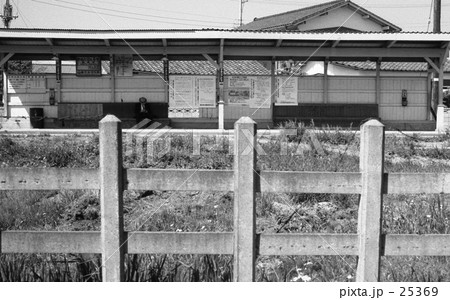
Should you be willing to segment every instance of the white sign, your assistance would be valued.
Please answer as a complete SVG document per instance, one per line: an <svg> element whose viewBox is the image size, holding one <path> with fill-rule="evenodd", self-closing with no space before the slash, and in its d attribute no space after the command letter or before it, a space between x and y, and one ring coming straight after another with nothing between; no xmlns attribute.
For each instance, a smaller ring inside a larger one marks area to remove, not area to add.
<svg viewBox="0 0 450 300"><path fill-rule="evenodd" d="M16 75L9 75L7 85L8 83L8 93L46 93L46 80L44 76L38 76Z"/></svg>
<svg viewBox="0 0 450 300"><path fill-rule="evenodd" d="M250 108L271 108L271 78L267 76L253 77L252 82L251 98L249 102Z"/></svg>
<svg viewBox="0 0 450 300"><path fill-rule="evenodd" d="M277 77L277 97L276 105L298 105L298 77Z"/></svg>
<svg viewBox="0 0 450 300"><path fill-rule="evenodd" d="M114 59L115 75L118 76L133 76L133 56L131 55L115 55Z"/></svg>
<svg viewBox="0 0 450 300"><path fill-rule="evenodd" d="M250 77L244 76L229 76L228 79L228 87L226 91L226 95L225 96L229 104L234 104L247 105L251 97L251 91L252 81Z"/></svg>
<svg viewBox="0 0 450 300"><path fill-rule="evenodd" d="M169 107L176 108L196 108L199 106L195 102L194 84L195 82L193 76L171 76L170 79L169 102Z"/></svg>
<svg viewBox="0 0 450 300"><path fill-rule="evenodd" d="M199 106L200 107L216 107L216 78L213 76L209 77L197 77L196 80L196 84L198 93L197 95Z"/></svg>
<svg viewBox="0 0 450 300"><path fill-rule="evenodd" d="M268 76L230 76L228 79L228 87L226 91L226 97L229 104L234 104L247 105L252 108L270 108L271 104L271 78Z"/></svg>

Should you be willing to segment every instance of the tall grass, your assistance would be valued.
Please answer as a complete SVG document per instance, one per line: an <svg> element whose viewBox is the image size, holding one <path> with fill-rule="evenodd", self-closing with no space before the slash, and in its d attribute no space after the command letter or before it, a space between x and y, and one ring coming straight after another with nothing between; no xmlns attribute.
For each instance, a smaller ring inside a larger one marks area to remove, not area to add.
<svg viewBox="0 0 450 300"><path fill-rule="evenodd" d="M124 205L126 230L190 232L233 231L233 193L204 192L127 191L124 195ZM257 195L257 231L272 233L357 233L359 195L262 193ZM265 153L258 154L258 170L277 170L351 172L359 170L359 140L353 131L337 128L332 131L320 130L291 122L285 128L296 129L294 136L260 139L260 144ZM0 230L98 230L100 222L99 194L91 191L9 191L0 193ZM40 137L14 138L0 137L0 164L4 167L98 167L98 138L60 138ZM202 137L199 155L194 155L194 142L191 136L166 136L152 146L156 154L152 160L146 160L147 140L142 144L124 141L124 150L142 145L142 150L124 154L124 167L148 168L232 169L233 157L229 151L234 141L223 138ZM126 255L126 281L232 281L232 257L225 255ZM13 254L1 254L0 259L0 281L101 281L100 255L58 254L35 254L31 255ZM387 233L401 233L422 234L449 233L449 199L443 196L425 195L386 195L384 202L383 231ZM347 256L273 256L257 258L257 281L354 281L357 257ZM444 162L448 154L446 136L425 141L441 145L426 148L418 137L388 138L386 142L386 172L449 172L450 166ZM382 281L448 281L450 265L447 258L421 257L383 257ZM305 133L312 129L323 148L323 153L319 153ZM287 143L286 152L282 148L283 143ZM169 140L171 149L165 148Z"/></svg>

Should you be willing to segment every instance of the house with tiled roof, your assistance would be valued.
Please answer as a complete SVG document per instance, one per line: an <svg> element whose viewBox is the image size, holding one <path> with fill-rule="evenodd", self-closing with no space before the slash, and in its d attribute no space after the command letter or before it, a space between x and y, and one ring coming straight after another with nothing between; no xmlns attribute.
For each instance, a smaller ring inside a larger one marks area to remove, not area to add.
<svg viewBox="0 0 450 300"><path fill-rule="evenodd" d="M340 32L359 32L363 31L386 32L392 32L401 31L401 28L382 18L360 6L348 0L337 0L286 12L262 17L255 17L253 21L238 28L242 30L290 31L317 31Z"/></svg>

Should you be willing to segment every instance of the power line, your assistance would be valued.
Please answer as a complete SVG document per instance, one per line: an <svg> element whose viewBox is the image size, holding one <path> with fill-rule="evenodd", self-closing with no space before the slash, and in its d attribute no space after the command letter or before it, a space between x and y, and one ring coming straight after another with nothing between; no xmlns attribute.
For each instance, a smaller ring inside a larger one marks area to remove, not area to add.
<svg viewBox="0 0 450 300"><path fill-rule="evenodd" d="M254 0L251 2L256 3L265 3L273 5L284 6L297 6L301 5L303 7L314 5L321 4L321 2L315 2L307 1L309 2L289 1L275 1ZM366 8L384 8L388 9L395 8L429 8L428 4L374 4L370 4L363 6ZM444 4L441 6L450 6L450 4Z"/></svg>
<svg viewBox="0 0 450 300"><path fill-rule="evenodd" d="M210 18L217 19L216 17L212 17L211 15L198 14L194 13L182 12L178 12L170 10L166 10L151 8L143 6L137 6L133 5L132 7L134 8L138 8L148 10L164 12L168 12L174 14L188 15L195 16L207 17ZM130 7L130 5L121 4L113 2L101 0L89 0L92 2L98 2L105 3L122 7ZM232 20L233 22L237 19L234 18L221 16L220 19L225 19Z"/></svg>
<svg viewBox="0 0 450 300"><path fill-rule="evenodd" d="M11 1L16 5L16 7L17 11L20 17L22 17L22 19L26 27L33 28L34 26L33 27L32 23L25 14L23 14L19 7L19 0L17 0L17 2L14 0Z"/></svg>
<svg viewBox="0 0 450 300"><path fill-rule="evenodd" d="M129 14L147 17L162 19L167 20L165 19L180 21L191 21L191 19L178 18L162 16L155 15L145 14L134 12L119 10L113 9L94 6L91 7L93 8L106 11ZM69 1L59 0L53 0L56 2L60 2L76 6L86 7L90 7L87 5L75 3ZM222 22L207 21L195 20L202 23L209 23L224 24L229 25L229 21L228 23Z"/></svg>
<svg viewBox="0 0 450 300"><path fill-rule="evenodd" d="M159 20L151 20L147 18L130 17L128 16L121 15L103 12L102 11L102 15L104 15L122 18L134 20L140 20L150 22L155 22L155 21L160 23L171 24L190 26L194 26L196 25L200 26L204 26L206 25L192 24L176 22L171 22ZM34 2L40 3L48 5L53 6L70 9L85 12L92 13L96 13L91 10L66 6L48 2L36 0L31 0ZM219 26L217 27L225 28L232 27L230 26ZM211 23L205 22L206 23L210 24Z"/></svg>

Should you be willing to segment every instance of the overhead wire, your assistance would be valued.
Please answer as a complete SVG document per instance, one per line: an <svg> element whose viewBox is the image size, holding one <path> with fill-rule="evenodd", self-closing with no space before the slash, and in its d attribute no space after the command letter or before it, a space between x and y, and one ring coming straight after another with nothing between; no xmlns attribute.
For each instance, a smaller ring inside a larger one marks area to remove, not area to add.
<svg viewBox="0 0 450 300"><path fill-rule="evenodd" d="M171 10L165 10L147 7L143 6L139 6L133 5L133 8L138 8L146 10L158 11L163 12L167 12L173 14L189 15L193 16L208 17L208 18L217 19L217 16L213 16L209 15L192 13L186 12L178 12ZM122 4L114 2L101 0L90 0L93 2L97 2L106 3L110 5L113 5L123 7L130 7L130 5ZM234 21L238 20L235 18L220 16L220 19L226 19Z"/></svg>
<svg viewBox="0 0 450 300"><path fill-rule="evenodd" d="M182 25L189 26L193 26L197 25L200 26L205 26L213 24L211 23L222 24L216 27L228 28L232 26L232 24L223 22L211 22L207 21L195 20L176 18L164 17L133 12L129 12L93 6L96 10L104 10L98 13L105 15L123 18L135 20L140 20L150 22L155 22L170 24ZM60 7L69 9L91 13L95 13L91 10L74 7L38 0L31 0L34 2L45 4L47 5ZM58 2L66 3L71 5L84 7L88 8L90 6L69 2L70 1L54 0ZM195 22L194 24L177 22L170 21L166 21L167 19L178 20L182 21ZM123 13L133 15L133 17L124 15L105 12L103 11L108 11L118 13ZM134 17L134 16L141 16L155 18L160 18L163 20L157 20L145 18ZM198 23L205 23L203 25ZM222 26L227 25L229 26Z"/></svg>
<svg viewBox="0 0 450 300"><path fill-rule="evenodd" d="M14 0L11 1L16 5L16 8L19 15L22 19L24 23L27 28L34 28L33 24L32 23L28 18L20 9L19 4L19 0L17 0L17 2Z"/></svg>

